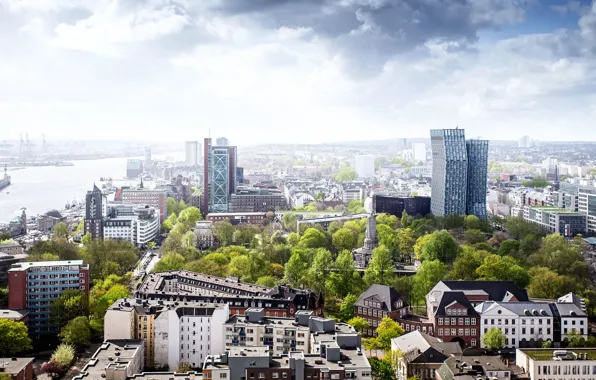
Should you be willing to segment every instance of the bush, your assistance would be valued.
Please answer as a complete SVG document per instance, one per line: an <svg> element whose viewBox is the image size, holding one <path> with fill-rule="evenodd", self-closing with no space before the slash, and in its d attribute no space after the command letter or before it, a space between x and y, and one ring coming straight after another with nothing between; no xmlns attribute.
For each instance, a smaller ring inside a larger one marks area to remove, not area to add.
<svg viewBox="0 0 596 380"><path fill-rule="evenodd" d="M75 349L72 345L66 344L61 344L55 350L51 357L51 362L57 363L63 368L68 369L73 362L75 358Z"/></svg>

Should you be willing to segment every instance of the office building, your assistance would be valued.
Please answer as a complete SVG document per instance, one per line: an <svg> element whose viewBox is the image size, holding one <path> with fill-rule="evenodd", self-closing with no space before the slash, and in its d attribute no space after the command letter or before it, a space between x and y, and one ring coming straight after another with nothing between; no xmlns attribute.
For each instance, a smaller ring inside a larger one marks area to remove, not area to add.
<svg viewBox="0 0 596 380"><path fill-rule="evenodd" d="M199 141L186 141L185 148L185 158L186 165L191 166L198 166L200 162L200 155L201 149Z"/></svg>
<svg viewBox="0 0 596 380"><path fill-rule="evenodd" d="M434 215L443 216L454 214L459 215L475 215L481 218L487 218L486 205L488 150L488 140L465 140L465 133L463 129L443 129L441 130L431 130L431 143L433 160L431 210Z"/></svg>
<svg viewBox="0 0 596 380"><path fill-rule="evenodd" d="M566 349L517 349L515 364L524 370L532 380L592 380L596 378L596 350L592 349L572 348Z"/></svg>
<svg viewBox="0 0 596 380"><path fill-rule="evenodd" d="M223 341L224 332L223 325L229 317L229 305L224 303L218 304L187 301L180 302L176 301L131 299L126 298L116 301L107 311L104 318L104 339L143 339L145 343L145 365L149 367L166 366L174 370L180 362L187 362L194 368L198 368L209 354L223 352L225 347Z"/></svg>
<svg viewBox="0 0 596 380"><path fill-rule="evenodd" d="M9 271L8 287L9 291L8 308L15 310L25 310L29 312L28 321L29 333L33 336L58 333L57 327L50 322L50 304L64 292L68 290L81 290L87 297L89 293L89 266L81 260L73 260L69 261L33 262L14 263Z"/></svg>
<svg viewBox="0 0 596 380"><path fill-rule="evenodd" d="M359 178L363 179L367 178L374 177L375 173L375 155L356 155L355 158L355 164L354 168Z"/></svg>
<svg viewBox="0 0 596 380"><path fill-rule="evenodd" d="M94 380L100 379L113 380L123 380L131 378L136 374L141 373L144 367L144 341L137 339L132 340L126 339L120 340L106 340L103 343L92 356L88 363L84 366L79 374L72 379L75 380L81 380L85 379Z"/></svg>
<svg viewBox="0 0 596 380"><path fill-rule="evenodd" d="M582 214L586 215L586 227L588 236L596 236L596 187L578 186L578 209Z"/></svg>
<svg viewBox="0 0 596 380"><path fill-rule="evenodd" d="M236 191L237 183L237 151L235 146L228 146L212 145L212 139L207 137L204 141L204 203L201 211L205 214L212 212L230 212L230 195Z"/></svg>
<svg viewBox="0 0 596 380"><path fill-rule="evenodd" d="M105 218L107 217L107 198L99 188L95 185L94 185L92 190L87 192L86 197L86 204L84 224L84 229L85 233L90 233L93 239L103 239L103 230Z"/></svg>
<svg viewBox="0 0 596 380"><path fill-rule="evenodd" d="M7 357L3 358L0 358L0 374L8 375L8 379L23 380L32 380L37 377L35 376L33 368L33 363L35 359L34 357L28 358Z"/></svg>
<svg viewBox="0 0 596 380"><path fill-rule="evenodd" d="M566 237L572 237L579 234L586 235L587 215L581 212L576 212L566 209L548 206L525 206L522 211L524 220L531 223L539 225L541 230L547 233L558 233Z"/></svg>
<svg viewBox="0 0 596 380"><path fill-rule="evenodd" d="M409 197L387 196L374 194L373 197L374 212L378 214L383 213L394 215L401 218L404 210L409 216L425 216L431 213L431 198L429 197L417 196Z"/></svg>
<svg viewBox="0 0 596 380"><path fill-rule="evenodd" d="M216 145L219 146L229 146L229 140L225 137L220 137L216 139Z"/></svg>
<svg viewBox="0 0 596 380"><path fill-rule="evenodd" d="M230 195L230 212L234 213L251 212L263 212L281 210L287 209L285 197L281 191L274 189L267 189L243 187L239 187L236 193Z"/></svg>
<svg viewBox="0 0 596 380"><path fill-rule="evenodd" d="M398 379L408 379L416 376L421 380L435 380L435 371L438 370L445 361L452 356L462 354L462 349L458 342L446 342L419 331L414 331L391 340L391 350L394 351L398 350L404 354L398 357L396 373Z"/></svg>
<svg viewBox="0 0 596 380"><path fill-rule="evenodd" d="M263 308L250 308L245 311L244 316L240 315L236 315L229 318L224 325L225 343L226 347L237 346L259 346L263 345L271 347L274 354L280 355L280 354L298 350L306 352L310 352L310 331L308 324L300 325L296 323L295 318L265 317ZM305 311L303 312L298 312L297 315L303 313L307 323L311 313Z"/></svg>
<svg viewBox="0 0 596 380"><path fill-rule="evenodd" d="M152 241L157 241L160 231L161 225L159 211L152 207L148 206L116 205L110 211L110 216L104 222L104 238L107 239L128 241L132 244L141 247ZM133 211L129 213L128 209Z"/></svg>
<svg viewBox="0 0 596 380"><path fill-rule="evenodd" d="M133 179L135 179L139 177L143 172L143 160L139 159L128 159L127 161L126 178Z"/></svg>
<svg viewBox="0 0 596 380"><path fill-rule="evenodd" d="M488 140L466 140L468 166L467 177L466 208L466 215L475 215L481 219L487 219L487 213L486 201L487 191L488 165Z"/></svg>
<svg viewBox="0 0 596 380"><path fill-rule="evenodd" d="M122 190L122 204L128 205L147 206L154 207L159 212L160 222L163 223L167 217L166 201L167 197L167 191L163 189L152 189L154 190L138 188L126 188Z"/></svg>
<svg viewBox="0 0 596 380"><path fill-rule="evenodd" d="M427 158L427 155L426 144L422 143L413 143L412 145L413 159L417 162L426 162Z"/></svg>
<svg viewBox="0 0 596 380"><path fill-rule="evenodd" d="M170 271L172 272L152 273L148 274L134 294L138 298L152 300L181 300L201 302L225 303L229 304L231 315L244 314L245 310L251 307L264 308L266 317L294 317L297 311L304 310L312 310L314 315L323 315L324 309L324 298L308 289L296 289L286 285L278 285L272 288L242 282L235 278L224 278L185 271Z"/></svg>

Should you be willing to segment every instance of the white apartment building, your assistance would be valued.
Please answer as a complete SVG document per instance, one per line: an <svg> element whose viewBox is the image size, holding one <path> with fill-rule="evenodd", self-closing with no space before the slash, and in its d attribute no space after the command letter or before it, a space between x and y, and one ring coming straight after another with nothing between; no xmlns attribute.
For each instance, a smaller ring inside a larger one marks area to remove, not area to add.
<svg viewBox="0 0 596 380"><path fill-rule="evenodd" d="M154 325L155 333L155 365L168 365L170 369L175 369L180 362L188 362L193 369L200 367L206 357L212 353L219 353L225 351L225 345L222 339L223 335L223 326L229 315L229 306L225 304L209 304L181 302L177 305L173 305L162 311L155 319Z"/></svg>
<svg viewBox="0 0 596 380"><path fill-rule="evenodd" d="M536 302L499 302L487 301L475 307L481 316L481 334L485 333L491 328L500 328L507 338L506 347L532 347L543 341L561 342L573 332L587 338L588 328L587 314L582 307L580 299L571 293L560 298L556 303ZM556 310L554 316L552 310Z"/></svg>
<svg viewBox="0 0 596 380"><path fill-rule="evenodd" d="M596 350L592 349L578 349L574 348L565 350L553 349L533 349L529 350L519 349L516 350L516 365L524 369L532 380L592 380L596 379Z"/></svg>
<svg viewBox="0 0 596 380"><path fill-rule="evenodd" d="M553 315L548 303L514 302L501 302L487 301L477 306L476 310L481 316L481 335L486 333L490 328L500 328L507 338L506 347L523 347L540 340L545 341L549 340L553 342Z"/></svg>
<svg viewBox="0 0 596 380"><path fill-rule="evenodd" d="M292 318L276 318L264 317L264 308L250 308L245 311L245 315L236 315L231 317L224 325L224 340L226 346L269 346L275 356L297 350L309 353L310 331L308 324L300 325Z"/></svg>
<svg viewBox="0 0 596 380"><path fill-rule="evenodd" d="M125 240L137 246L141 246L157 239L160 229L160 216L159 211L154 208L147 206L135 207L133 215L120 215L106 219L104 222L104 239Z"/></svg>
<svg viewBox="0 0 596 380"><path fill-rule="evenodd" d="M355 164L354 168L359 178L367 178L375 176L375 155L356 155L355 158Z"/></svg>

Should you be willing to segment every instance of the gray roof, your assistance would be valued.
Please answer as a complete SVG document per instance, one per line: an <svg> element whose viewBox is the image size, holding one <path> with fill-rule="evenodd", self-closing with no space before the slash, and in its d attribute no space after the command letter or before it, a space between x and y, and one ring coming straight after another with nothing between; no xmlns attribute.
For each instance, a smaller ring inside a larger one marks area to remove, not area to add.
<svg viewBox="0 0 596 380"><path fill-rule="evenodd" d="M397 301L402 300L401 295L394 288L384 285L373 284L360 296L358 300L355 304L355 306L365 306L363 301L373 296L377 296L381 301L383 305L382 309L390 312L396 310L395 303ZM404 304L405 307L405 301Z"/></svg>
<svg viewBox="0 0 596 380"><path fill-rule="evenodd" d="M517 301L524 302L529 300L526 290L520 288L512 281L442 281L443 284L452 290L459 290L468 293L468 291L481 290L485 291L488 295L490 301L500 301L504 300L507 293L508 292L515 296Z"/></svg>
<svg viewBox="0 0 596 380"><path fill-rule="evenodd" d="M572 303L556 303L555 305L561 317L587 317L587 313L580 308L576 305Z"/></svg>
<svg viewBox="0 0 596 380"><path fill-rule="evenodd" d="M493 308L497 305L502 307L520 316L537 316L552 317L553 315L549 304L540 302L499 302L487 301L477 306L476 309L478 312L483 313Z"/></svg>
<svg viewBox="0 0 596 380"><path fill-rule="evenodd" d="M408 360L412 361L421 356L431 348L447 357L451 355L462 355L462 350L460 344L456 342L444 342L440 339L418 331L414 331L393 339L392 338L392 343L396 345L398 349L409 356ZM424 362L428 362L428 360L424 360Z"/></svg>

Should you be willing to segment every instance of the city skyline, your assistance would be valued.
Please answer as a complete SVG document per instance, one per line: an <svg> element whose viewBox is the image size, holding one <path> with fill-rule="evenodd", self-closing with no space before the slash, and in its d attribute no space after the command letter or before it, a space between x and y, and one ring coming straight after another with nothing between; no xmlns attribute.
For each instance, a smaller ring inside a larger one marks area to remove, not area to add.
<svg viewBox="0 0 596 380"><path fill-rule="evenodd" d="M596 6L590 1L513 2L507 1L432 3L351 0L319 2L291 0L279 3L220 0L200 2L143 1L25 1L1 0L0 5L0 76L2 123L14 131L28 132L32 136L51 131L55 139L84 135L89 139L102 139L107 135L130 140L140 136L162 141L199 138L208 135L208 128L243 144L357 141L362 134L383 138L427 136L429 129L463 127L469 136L492 140L517 139L526 134L548 141L573 136L576 141L596 140L596 130L589 127L596 116L594 48L596 41Z"/></svg>

